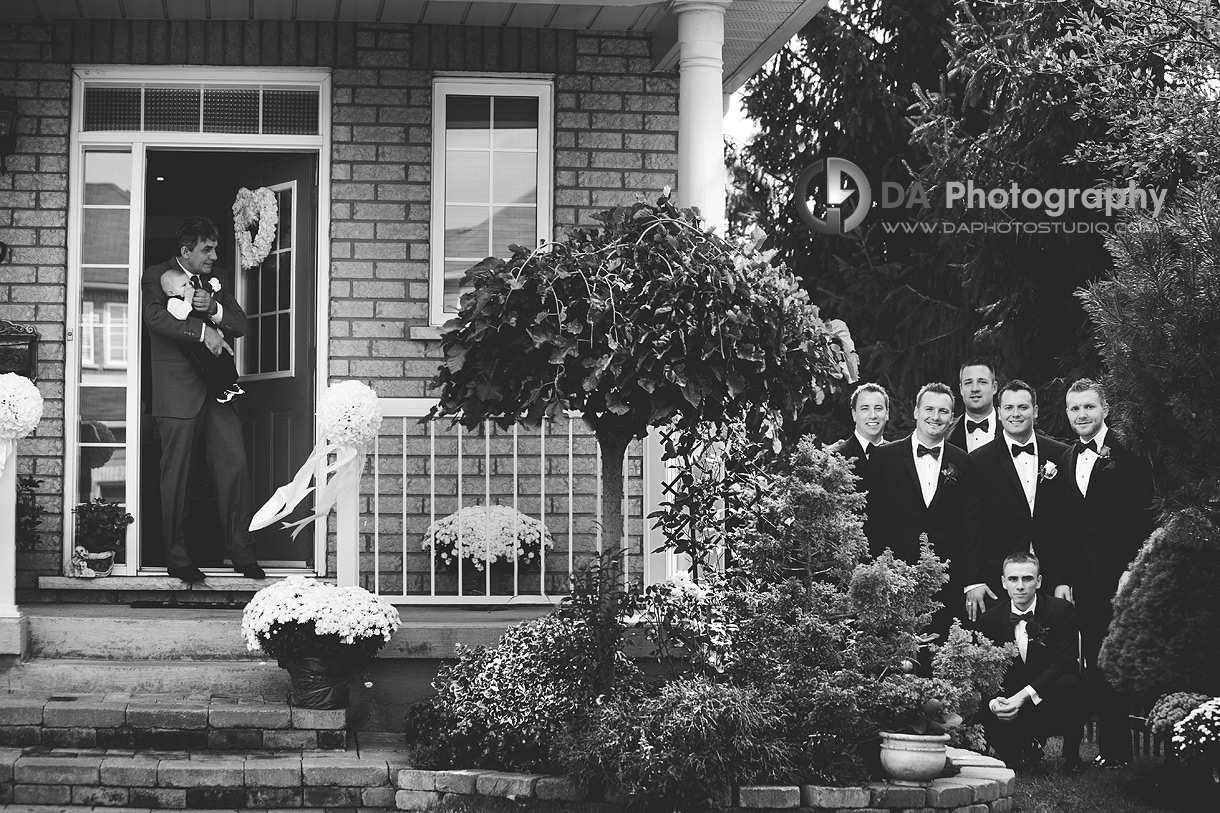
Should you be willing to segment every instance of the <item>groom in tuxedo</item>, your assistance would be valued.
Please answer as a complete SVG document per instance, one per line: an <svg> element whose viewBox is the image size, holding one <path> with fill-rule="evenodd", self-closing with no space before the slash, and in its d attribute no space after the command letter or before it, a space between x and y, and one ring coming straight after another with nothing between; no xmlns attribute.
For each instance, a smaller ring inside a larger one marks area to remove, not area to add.
<svg viewBox="0 0 1220 813"><path fill-rule="evenodd" d="M1002 564L1006 556L1016 552L1040 552L1043 563L1051 564L1053 556L1044 555L1050 551L1031 551L1034 542L1041 548L1052 544L1059 518L1055 491L1050 484L1059 474L1058 465L1068 446L1035 430L1038 409L1034 389L1020 379L1012 379L1000 389L998 416L1003 431L1000 439L977 448L971 455L981 479L984 529L979 571L969 577L972 585L967 593L968 613L972 618L982 613L984 595L993 602L1003 595ZM1057 584L1054 573L1047 571L1043 576L1049 585Z"/></svg>
<svg viewBox="0 0 1220 813"><path fill-rule="evenodd" d="M934 598L944 606L934 614L930 631L940 634L943 642L955 614L962 613L963 595L969 576L978 571L982 503L975 468L966 452L944 441L953 415L953 394L943 383L928 383L918 392L914 415L917 426L910 436L874 449L865 472L865 486L868 490L865 530L873 556L891 548L895 556L913 564L919 558L921 534L926 534L937 556L949 561L950 582Z"/></svg>
<svg viewBox="0 0 1220 813"><path fill-rule="evenodd" d="M1070 602L1036 592L1042 584L1038 557L1026 552L1014 552L1003 560L1002 579L1008 598L990 609L980 618L979 630L997 645L1015 642L1019 650L1003 677L1002 695L991 699L986 710L980 713L989 743L1010 766L1041 759L1042 740L1049 735L1064 733L1064 766L1067 771L1080 768L1079 746L1088 713L1088 689L1079 676L1078 627L1075 609Z"/></svg>
<svg viewBox="0 0 1220 813"><path fill-rule="evenodd" d="M1132 757L1126 697L1116 693L1097 663L1097 657L1112 617L1111 601L1128 577L1130 564L1155 527L1153 472L1149 460L1126 449L1105 422L1109 409L1103 385L1087 378L1072 383L1066 395L1067 419L1079 437L1059 461L1060 476L1054 481L1063 512L1055 551L1055 595L1074 602L1079 617L1085 674L1098 702L1099 767L1115 767L1128 763Z"/></svg>
<svg viewBox="0 0 1220 813"><path fill-rule="evenodd" d="M863 383L853 393L851 402L854 430L852 435L828 446L827 451L837 452L852 463L854 473L861 478L875 448L884 444L883 433L888 420L889 398L884 388L874 383Z"/></svg>
<svg viewBox="0 0 1220 813"><path fill-rule="evenodd" d="M956 419L950 430L947 440L951 444L970 453L998 438L1001 433L1000 423L995 412L994 399L997 389L995 369L991 363L982 359L969 359L959 367L959 391L963 400L964 413Z"/></svg>
<svg viewBox="0 0 1220 813"><path fill-rule="evenodd" d="M185 538L188 485L194 454L203 453L215 489L227 553L235 569L248 578L262 579L266 576L257 562L249 527L253 513L250 475L245 453L241 422L234 402L221 403L208 396L208 388L183 350L200 342L215 356L227 345L227 340L246 334L247 316L232 294L231 283L213 271L219 234L212 220L202 216L190 216L175 233L176 256L145 271L142 277L142 317L148 331L152 370L152 410L161 444L160 484L163 530L168 574L188 582L201 582L207 577L189 558ZM185 271L192 279L192 313L183 320L176 319L166 308L168 298L161 286L161 274L174 269Z"/></svg>

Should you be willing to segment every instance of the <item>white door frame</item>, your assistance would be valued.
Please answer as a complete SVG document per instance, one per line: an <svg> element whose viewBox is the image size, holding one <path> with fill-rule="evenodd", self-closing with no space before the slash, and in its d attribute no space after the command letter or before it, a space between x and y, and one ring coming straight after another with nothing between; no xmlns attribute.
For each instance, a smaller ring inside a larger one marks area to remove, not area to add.
<svg viewBox="0 0 1220 813"><path fill-rule="evenodd" d="M68 197L64 401L63 573L69 572L79 461L80 388L81 366L77 328L81 319L81 223L84 155L87 150L105 149L130 150L132 161L129 249L127 408L128 424L126 448L128 490L125 501L136 520L129 530L126 546L126 564L116 566L114 575L138 576L134 563L139 561L141 464L139 428L140 356L140 327L140 277L143 269L145 161L147 150L256 151L315 153L318 161L317 200L315 332L317 337L315 363L315 394L324 390L329 363L328 318L330 266L329 226L331 161L331 71L323 69L215 68L196 66L160 66L138 67L76 66L73 73L68 179ZM84 112L84 85L93 81L129 85L288 85L317 87L319 94L319 134L314 136L122 131L80 131ZM327 533L315 534L315 573L325 575Z"/></svg>

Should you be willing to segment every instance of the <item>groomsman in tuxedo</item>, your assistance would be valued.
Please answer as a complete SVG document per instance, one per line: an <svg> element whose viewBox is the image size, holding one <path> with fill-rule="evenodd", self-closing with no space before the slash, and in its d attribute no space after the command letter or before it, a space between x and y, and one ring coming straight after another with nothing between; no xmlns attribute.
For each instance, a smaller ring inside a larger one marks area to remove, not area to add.
<svg viewBox="0 0 1220 813"><path fill-rule="evenodd" d="M853 393L851 402L854 430L852 435L828 446L826 450L838 453L852 462L854 474L861 477L874 449L884 444L883 434L888 418L889 401L888 394L880 385L873 383L863 383Z"/></svg>
<svg viewBox="0 0 1220 813"><path fill-rule="evenodd" d="M963 613L963 594L969 575L978 572L982 504L975 467L965 451L944 442L953 414L953 392L943 383L929 383L918 392L914 415L917 426L910 436L874 449L865 471L865 486L868 491L865 531L874 556L888 548L904 561L915 562L919 555L921 534L926 533L936 555L949 561L950 582L935 598L945 606L933 616L931 631L945 635L955 614Z"/></svg>
<svg viewBox="0 0 1220 813"><path fill-rule="evenodd" d="M952 444L970 453L1000 436L1001 430L994 408L994 399L997 389L995 370L989 362L979 359L971 359L963 363L959 370L959 390L963 400L964 412L952 426L947 441Z"/></svg>
<svg viewBox="0 0 1220 813"><path fill-rule="evenodd" d="M987 735L987 741L1010 766L1042 759L1042 741L1049 735L1064 734L1064 769L1072 771L1081 767L1079 749L1084 723L1090 713L1087 687L1079 675L1078 627L1075 609L1069 601L1037 592L1042 585L1039 558L1026 552L1015 552L1003 559L1002 579L1008 598L987 611L980 619L979 630L995 644L1017 643L1019 652L1009 665L1002 682L1002 695L989 701L988 708L980 713Z"/></svg>
<svg viewBox="0 0 1220 813"><path fill-rule="evenodd" d="M994 601L1003 594L1002 565L1007 555L1018 552L1030 553L1033 545L1044 547L1052 544L1059 520L1052 480L1059 474L1058 465L1068 446L1034 430L1038 411L1034 389L1020 379L1013 379L1000 389L998 416L1003 430L1001 440L978 447L971 455L981 479L984 529L979 572L969 576L971 585L967 592L968 614L972 620L983 611L984 596ZM1054 574L1047 572L1048 585L1055 585ZM1042 561L1050 563L1052 556L1044 556Z"/></svg>
<svg viewBox="0 0 1220 813"><path fill-rule="evenodd" d="M1079 438L1059 461L1060 476L1055 480L1063 511L1058 537L1055 596L1074 601L1079 618L1086 677L1098 702L1099 766L1119 766L1131 760L1127 698L1116 693L1097 664L1097 656L1112 617L1111 601L1128 576L1130 563L1155 526L1153 475L1149 460L1126 449L1105 422L1109 410L1103 385L1090 379L1079 379L1070 386L1066 395L1067 418Z"/></svg>

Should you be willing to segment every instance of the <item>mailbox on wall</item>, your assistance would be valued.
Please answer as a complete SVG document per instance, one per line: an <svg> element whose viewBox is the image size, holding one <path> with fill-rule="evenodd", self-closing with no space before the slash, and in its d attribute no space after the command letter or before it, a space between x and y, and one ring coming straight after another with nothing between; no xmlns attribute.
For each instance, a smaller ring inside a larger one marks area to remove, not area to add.
<svg viewBox="0 0 1220 813"><path fill-rule="evenodd" d="M20 325L0 319L0 374L15 373L26 377L33 381L37 381L37 349L40 336L32 326Z"/></svg>

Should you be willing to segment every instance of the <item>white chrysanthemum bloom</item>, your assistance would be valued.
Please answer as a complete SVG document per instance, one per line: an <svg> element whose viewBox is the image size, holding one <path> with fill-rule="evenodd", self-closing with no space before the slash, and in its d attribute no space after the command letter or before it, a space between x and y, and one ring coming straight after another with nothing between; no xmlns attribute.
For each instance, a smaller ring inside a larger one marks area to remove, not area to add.
<svg viewBox="0 0 1220 813"><path fill-rule="evenodd" d="M542 522L518 511L510 506L498 505L477 505L466 507L431 524L425 533L421 545L423 550L432 550L434 545L437 553L448 566L461 557L472 562L477 570L483 570L486 563L502 561L530 562L542 548L551 549L554 544L552 535Z"/></svg>
<svg viewBox="0 0 1220 813"><path fill-rule="evenodd" d="M326 389L319 402L317 416L323 432L332 444L368 449L372 446L382 423L382 410L376 394L369 386L359 381L348 380L334 383Z"/></svg>
<svg viewBox="0 0 1220 813"><path fill-rule="evenodd" d="M24 438L32 432L41 419L43 411L43 399L37 387L28 379L15 373L6 373L0 376L0 440L15 440Z"/></svg>
<svg viewBox="0 0 1220 813"><path fill-rule="evenodd" d="M398 612L388 601L362 588L353 586L340 588L308 577L292 576L261 589L247 605L243 613L242 632L250 651L260 651L259 635L270 636L276 624L298 623L302 624L313 623L317 635L337 635L347 645L359 640L380 638L387 643L401 624Z"/></svg>

